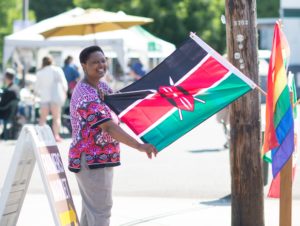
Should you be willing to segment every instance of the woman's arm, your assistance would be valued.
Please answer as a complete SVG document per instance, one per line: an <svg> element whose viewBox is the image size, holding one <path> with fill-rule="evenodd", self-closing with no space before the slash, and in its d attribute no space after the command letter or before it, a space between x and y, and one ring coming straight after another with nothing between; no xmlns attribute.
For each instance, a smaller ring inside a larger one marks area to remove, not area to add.
<svg viewBox="0 0 300 226"><path fill-rule="evenodd" d="M153 154L155 157L158 152L156 148L153 145L149 144L144 144L140 143L135 139L127 133L118 125L111 120L110 120L101 124L100 126L105 132L109 133L112 137L120 142L125 144L142 152L145 152L150 159L151 159Z"/></svg>

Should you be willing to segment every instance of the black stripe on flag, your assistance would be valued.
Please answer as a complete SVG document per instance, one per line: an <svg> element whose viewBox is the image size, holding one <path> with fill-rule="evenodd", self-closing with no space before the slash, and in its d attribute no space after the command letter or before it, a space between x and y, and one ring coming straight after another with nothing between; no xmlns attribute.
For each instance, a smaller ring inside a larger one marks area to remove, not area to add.
<svg viewBox="0 0 300 226"><path fill-rule="evenodd" d="M188 38L187 40L160 64L147 74L137 81L126 87L120 90L118 94L112 94L105 97L105 101L117 115L137 100L145 97L150 93L145 91L129 94L131 95L127 94L133 91L150 90L157 90L161 86L170 86L170 77L175 84L179 80L200 62L208 53L203 49L192 39ZM124 96L119 94L125 92Z"/></svg>

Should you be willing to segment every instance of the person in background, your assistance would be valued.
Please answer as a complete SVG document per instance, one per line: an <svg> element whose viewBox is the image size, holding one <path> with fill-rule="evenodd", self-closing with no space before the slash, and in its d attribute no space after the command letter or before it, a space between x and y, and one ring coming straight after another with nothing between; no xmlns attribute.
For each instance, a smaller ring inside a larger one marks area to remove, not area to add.
<svg viewBox="0 0 300 226"><path fill-rule="evenodd" d="M67 82L63 71L60 67L52 65L52 57L47 56L42 59L42 67L37 73L37 77L35 85L35 90L36 94L40 97L40 114L39 125L45 125L50 112L52 116L52 128L56 141L59 142L62 140L59 134L61 123L61 110L65 100L66 100L67 86Z"/></svg>
<svg viewBox="0 0 300 226"><path fill-rule="evenodd" d="M69 56L65 59L63 69L68 85L68 99L70 99L73 91L80 77L80 75L76 66L76 65L73 64L73 57L71 56Z"/></svg>
<svg viewBox="0 0 300 226"><path fill-rule="evenodd" d="M9 120L12 116L12 114L17 115L18 108L18 104L20 99L20 91L19 86L14 83L15 77L15 72L12 68L8 68L5 73L4 76L4 86L0 95L0 120L4 122L5 121ZM4 136L4 130L2 134L1 133L1 138L5 137Z"/></svg>
<svg viewBox="0 0 300 226"><path fill-rule="evenodd" d="M76 86L72 95L70 105L70 112L72 127L72 140L69 151L69 170L75 173L76 178L82 198L82 210L80 224L82 226L108 226L110 222L112 203L113 167L120 165L120 150L119 141L145 154L150 158L158 153L154 145L141 143L124 131L119 125L118 118L103 101L103 95L112 92L111 88L104 82L99 80L107 73L107 64L106 59L102 50L99 46L91 46L82 50L79 57L84 73L84 77Z"/></svg>
<svg viewBox="0 0 300 226"><path fill-rule="evenodd" d="M129 74L134 80L135 81L139 80L142 77L146 74L146 70L145 72L143 65L139 59L135 60L132 60L130 64L129 63L129 67L130 69Z"/></svg>
<svg viewBox="0 0 300 226"><path fill-rule="evenodd" d="M216 114L216 119L218 123L222 124L224 133L226 140L225 144L223 145L225 149L227 149L229 148L230 138L230 131L229 114L229 106L228 106L224 108Z"/></svg>
<svg viewBox="0 0 300 226"><path fill-rule="evenodd" d="M4 85L3 92L0 97L0 119L6 119L9 114L10 113L6 110L1 110L1 107L4 107L12 101L16 100L20 100L20 89L18 85L14 83L15 76L15 72L13 69L9 68L8 68L5 73L4 76Z"/></svg>

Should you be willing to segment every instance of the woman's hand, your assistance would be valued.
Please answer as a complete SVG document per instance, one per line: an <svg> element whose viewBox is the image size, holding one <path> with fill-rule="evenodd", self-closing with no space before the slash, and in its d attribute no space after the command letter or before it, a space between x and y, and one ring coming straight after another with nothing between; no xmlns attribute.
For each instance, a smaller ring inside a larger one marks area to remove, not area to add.
<svg viewBox="0 0 300 226"><path fill-rule="evenodd" d="M152 155L156 156L158 152L156 148L151 144L146 144L140 143L134 138L127 133L118 125L111 120L109 120L105 122L101 124L100 125L101 129L102 129L111 135L114 139L142 152L145 152L150 160L152 157Z"/></svg>
<svg viewBox="0 0 300 226"><path fill-rule="evenodd" d="M158 152L156 148L151 144L139 144L138 148L137 149L142 152L145 152L150 160L151 159L153 154L156 158L156 156Z"/></svg>

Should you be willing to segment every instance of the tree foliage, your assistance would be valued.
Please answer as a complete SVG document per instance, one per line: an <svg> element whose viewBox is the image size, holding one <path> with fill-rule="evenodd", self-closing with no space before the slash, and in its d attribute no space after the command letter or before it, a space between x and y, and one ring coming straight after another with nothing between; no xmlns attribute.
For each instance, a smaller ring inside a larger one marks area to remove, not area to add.
<svg viewBox="0 0 300 226"><path fill-rule="evenodd" d="M214 48L222 54L225 49L225 25L220 22L221 15L224 14L225 0L100 0L32 0L28 0L30 12L35 12L30 14L31 19L36 18L37 21L51 17L77 6L85 8L102 8L109 11L123 11L128 14L153 18L154 22L144 26L149 31L155 35L173 43L177 46L185 40L190 32L195 32L203 39ZM0 61L2 58L3 40L4 36L12 33L14 20L22 20L22 0L0 0ZM257 3L257 13L258 17L279 17L279 0L272 1L266 0L259 0Z"/></svg>
<svg viewBox="0 0 300 226"><path fill-rule="evenodd" d="M75 6L74 5L72 0L50 0L52 1L46 0L29 0L29 8L35 12L36 20L39 21L44 19L49 18L56 15L64 12L69 9L71 9Z"/></svg>
<svg viewBox="0 0 300 226"><path fill-rule="evenodd" d="M22 20L23 6L23 0L0 0L0 62L2 62L3 48L3 43L4 37L12 33L13 31L13 27L14 21L18 20ZM53 0L49 1L43 0L29 0L29 20L35 20L39 21L46 18L56 15L74 7L72 0Z"/></svg>
<svg viewBox="0 0 300 226"><path fill-rule="evenodd" d="M273 1L267 0L258 0L256 4L257 4L257 16L258 18L275 17L279 17L280 1L281 0L271 0Z"/></svg>
<svg viewBox="0 0 300 226"><path fill-rule="evenodd" d="M18 19L22 19L22 0L0 0L0 59L2 63L2 57L3 41L5 36L10 34L13 30L13 21Z"/></svg>
<svg viewBox="0 0 300 226"><path fill-rule="evenodd" d="M173 43L178 46L182 42L185 40L190 31L195 32L203 39L214 48L222 54L225 49L225 37L226 33L225 29L225 25L221 23L221 19L222 14L225 14L225 0L113 0L74 0L75 5L85 8L102 8L111 11L117 11L121 10L126 13L141 16L150 17L154 19L154 23L148 25L144 25L145 28L155 35ZM259 0L257 3L257 17L279 17L279 0L272 1L266 0Z"/></svg>
<svg viewBox="0 0 300 226"><path fill-rule="evenodd" d="M225 48L225 25L222 24L220 19L222 14L224 14L224 0L113 0L115 1L105 0L100 1L96 0L74 0L75 5L85 8L102 8L109 11L117 11L121 10L128 14L149 17L154 19L154 23L143 26L149 31L155 35L173 43L178 46L181 43L186 39L191 31L196 33L213 47L222 52Z"/></svg>

